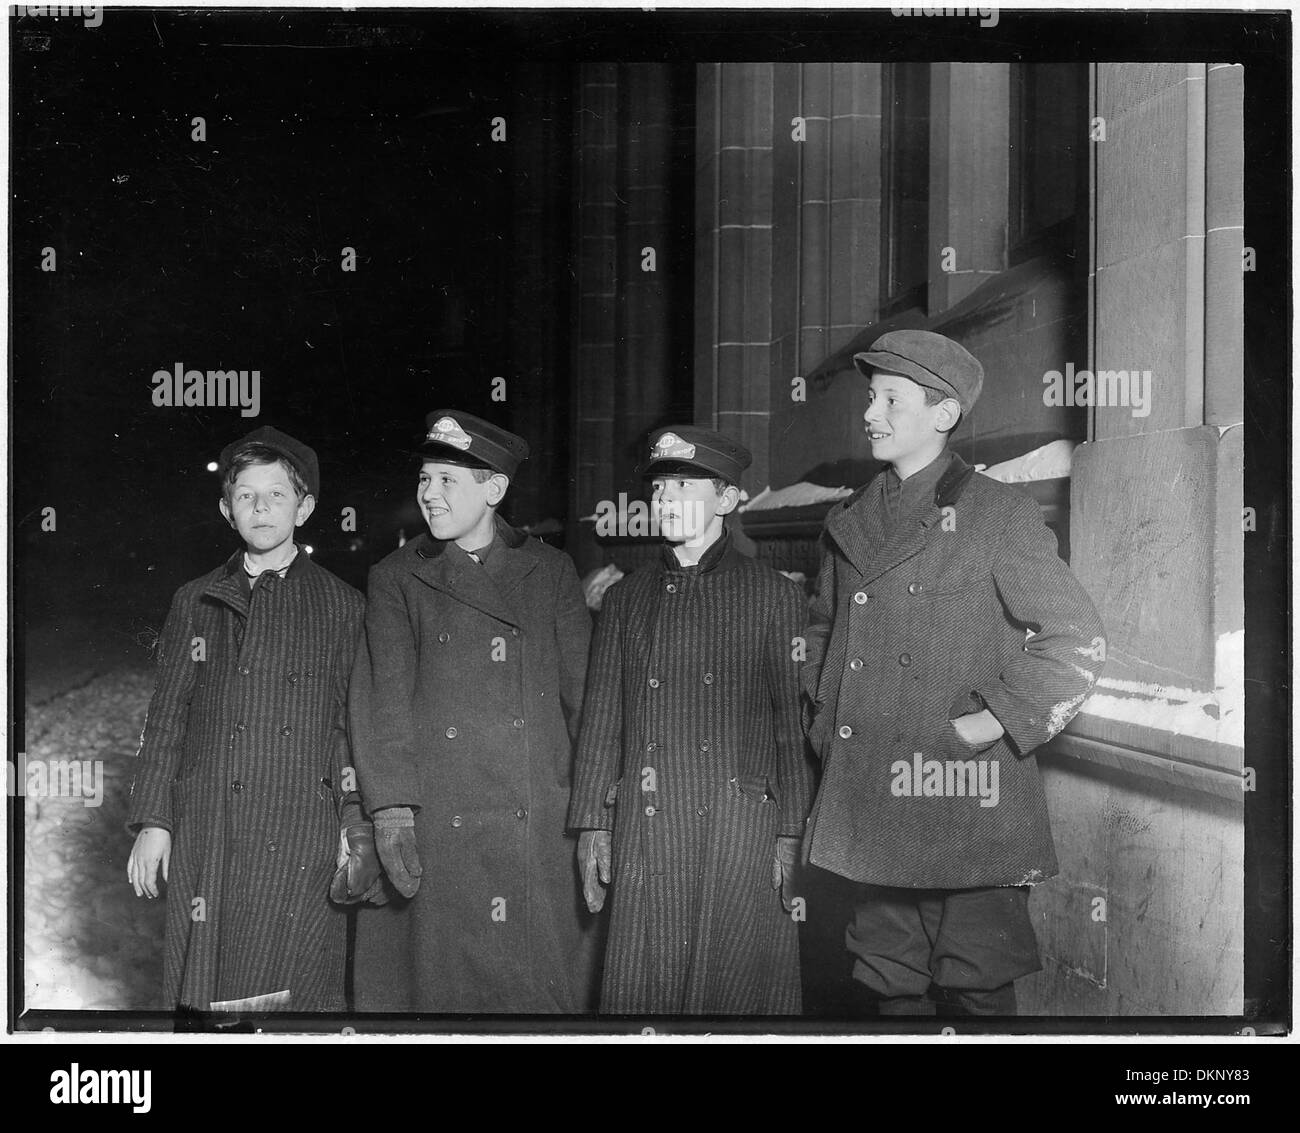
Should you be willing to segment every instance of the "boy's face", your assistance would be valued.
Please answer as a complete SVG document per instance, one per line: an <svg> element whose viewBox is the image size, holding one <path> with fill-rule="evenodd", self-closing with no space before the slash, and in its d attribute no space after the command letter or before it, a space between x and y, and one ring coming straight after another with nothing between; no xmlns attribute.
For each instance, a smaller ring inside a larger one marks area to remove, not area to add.
<svg viewBox="0 0 1300 1133"><path fill-rule="evenodd" d="M711 478L676 476L657 476L652 479L651 514L662 536L671 543L692 543L720 528L722 517L734 508L738 492L730 486L719 494Z"/></svg>
<svg viewBox="0 0 1300 1133"><path fill-rule="evenodd" d="M266 554L284 547L292 541L293 533L310 515L314 507L314 498L309 495L299 499L282 462L277 461L269 464L253 464L241 471L229 493L229 503L224 497L220 504L222 513L235 527L251 553Z"/></svg>
<svg viewBox="0 0 1300 1133"><path fill-rule="evenodd" d="M877 370L871 375L868 391L868 405L864 415L865 427L874 459L898 465L913 463L919 458L936 456L946 442L945 430L953 424L955 401L949 400L927 407L924 388L906 376Z"/></svg>
<svg viewBox="0 0 1300 1133"><path fill-rule="evenodd" d="M503 475L495 475L481 483L476 482L470 469L463 466L427 461L421 467L416 497L433 538L444 541L455 541L490 530L493 520L491 509L502 499L507 481Z"/></svg>

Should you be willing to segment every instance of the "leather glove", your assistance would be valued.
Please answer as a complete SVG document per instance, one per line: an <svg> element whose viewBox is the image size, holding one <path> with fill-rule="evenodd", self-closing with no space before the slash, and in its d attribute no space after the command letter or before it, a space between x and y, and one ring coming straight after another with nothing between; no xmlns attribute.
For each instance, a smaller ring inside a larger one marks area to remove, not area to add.
<svg viewBox="0 0 1300 1133"><path fill-rule="evenodd" d="M381 906L389 900L384 890L381 865L376 848L374 826L361 816L358 808L355 814L344 818L341 834L340 860L329 890L330 900L340 904L352 904L365 901Z"/></svg>
<svg viewBox="0 0 1300 1133"><path fill-rule="evenodd" d="M795 836L779 836L776 840L772 879L772 888L780 893L783 907L787 913L793 912L793 901L797 894L795 879L798 863L801 839Z"/></svg>
<svg viewBox="0 0 1300 1133"><path fill-rule="evenodd" d="M414 827L414 813L410 807L396 806L380 810L374 816L374 830L379 859L389 880L402 896L409 898L414 896L419 887L422 870L418 855Z"/></svg>
<svg viewBox="0 0 1300 1133"><path fill-rule="evenodd" d="M577 854L584 899L590 912L599 913L603 907L605 896L605 886L609 884L611 876L611 858L612 836L610 830L583 830L579 836Z"/></svg>

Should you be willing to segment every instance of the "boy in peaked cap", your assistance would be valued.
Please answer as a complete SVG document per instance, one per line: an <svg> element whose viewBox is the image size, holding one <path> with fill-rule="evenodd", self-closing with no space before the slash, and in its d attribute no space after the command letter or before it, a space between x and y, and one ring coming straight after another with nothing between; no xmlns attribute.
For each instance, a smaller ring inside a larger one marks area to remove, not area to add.
<svg viewBox="0 0 1300 1133"><path fill-rule="evenodd" d="M430 413L415 456L419 463L417 499L429 530L383 559L370 572L365 630L352 682L350 712L362 797L375 822L377 847L388 879L399 896L386 907L359 914L354 979L359 1010L573 1014L589 1008L592 951L572 889L573 842L563 831L572 760L571 736L581 709L591 623L574 566L567 556L508 525L497 512L529 447L523 438L471 414L443 408Z"/></svg>
<svg viewBox="0 0 1300 1133"><path fill-rule="evenodd" d="M723 519L737 507L740 475L751 459L747 450L717 432L683 425L653 433L641 471L653 484L652 517L665 540L659 561L635 571L611 587L604 596L592 657L568 826L579 831L578 862L586 904L594 913L603 907L609 885L611 907L600 1010L620 1014L797 1014L801 1001L792 871L812 792L799 720L796 650L805 608L803 593L793 582L735 550Z"/></svg>
<svg viewBox="0 0 1300 1133"><path fill-rule="evenodd" d="M179 588L159 640L157 684L144 726L128 822L136 837L127 868L137 895L159 896L159 873L168 886L163 995L167 1005L201 1011L281 1008L296 1011L341 1011L344 1007L345 915L329 902L333 871L336 896L363 898L380 871L355 793L347 791L352 773L346 730L346 688L364 605L360 594L317 564L294 542L294 532L310 517L320 492L317 454L303 443L267 425L227 446L220 456L221 513L245 544L223 566Z"/></svg>
<svg viewBox="0 0 1300 1133"><path fill-rule="evenodd" d="M1064 562L1033 498L1021 489L979 475L948 447L949 437L979 396L984 370L960 344L932 332L908 330L885 334L853 361L870 383L864 422L873 456L889 466L828 514L802 681L810 743L822 760L823 774L804 844L808 861L863 885L845 943L854 959L853 975L882 1013L1016 1014L1015 979L1040 969L1037 945L1027 910L1028 888L1058 872L1034 751L1072 719L1100 673L1104 631L1092 603Z"/></svg>

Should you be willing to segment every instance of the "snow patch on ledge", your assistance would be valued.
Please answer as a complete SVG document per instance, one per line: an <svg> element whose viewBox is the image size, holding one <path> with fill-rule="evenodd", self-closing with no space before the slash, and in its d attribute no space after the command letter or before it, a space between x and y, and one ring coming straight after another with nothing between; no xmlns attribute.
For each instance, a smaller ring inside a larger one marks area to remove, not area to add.
<svg viewBox="0 0 1300 1133"><path fill-rule="evenodd" d="M1095 693L1086 700L1080 710L1081 714L1137 725L1244 749L1244 629L1220 635L1216 643L1215 663L1216 687L1210 691L1106 678L1100 679Z"/></svg>

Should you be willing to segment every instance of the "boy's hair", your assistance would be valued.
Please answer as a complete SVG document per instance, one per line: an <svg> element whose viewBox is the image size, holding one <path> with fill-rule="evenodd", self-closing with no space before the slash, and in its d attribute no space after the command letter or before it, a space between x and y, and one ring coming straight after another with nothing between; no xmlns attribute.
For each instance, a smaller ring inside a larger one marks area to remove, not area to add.
<svg viewBox="0 0 1300 1133"><path fill-rule="evenodd" d="M494 469L483 467L470 467L469 470L475 483L480 484L484 483L493 476L497 474Z"/></svg>
<svg viewBox="0 0 1300 1133"><path fill-rule="evenodd" d="M926 407L932 407L945 400L954 399L951 394L947 394L940 390L926 386L922 386ZM951 429L945 431L945 437L950 438L960 425L964 415L959 411L958 417Z"/></svg>
<svg viewBox="0 0 1300 1133"><path fill-rule="evenodd" d="M715 477L710 479L719 497L728 487L739 487L725 478L719 477Z"/></svg>
<svg viewBox="0 0 1300 1133"><path fill-rule="evenodd" d="M232 457L222 485L223 496L228 506L230 505L233 489L239 475L250 466L278 463L285 469L287 477L300 503L309 493L305 482L299 471L283 454L268 446L256 443L252 443L237 450Z"/></svg>

